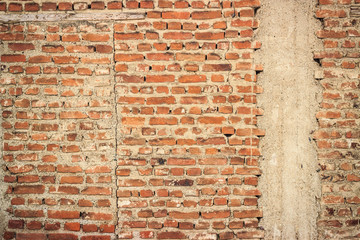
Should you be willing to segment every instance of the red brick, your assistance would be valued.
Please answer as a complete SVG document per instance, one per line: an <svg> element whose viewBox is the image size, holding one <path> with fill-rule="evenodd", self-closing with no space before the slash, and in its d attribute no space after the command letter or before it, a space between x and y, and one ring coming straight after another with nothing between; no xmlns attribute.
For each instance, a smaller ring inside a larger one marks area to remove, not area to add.
<svg viewBox="0 0 360 240"><path fill-rule="evenodd" d="M25 55L1 55L1 61L4 62L25 62L26 60L26 59Z"/></svg>
<svg viewBox="0 0 360 240"><path fill-rule="evenodd" d="M65 42L78 42L80 41L80 37L78 35L70 34L68 35L63 35L62 37L62 41Z"/></svg>
<svg viewBox="0 0 360 240"><path fill-rule="evenodd" d="M18 3L9 3L8 6L8 11L13 12L21 12L22 10L22 4Z"/></svg>
<svg viewBox="0 0 360 240"><path fill-rule="evenodd" d="M150 83L167 82L174 82L175 80L175 76L173 75L147 75L146 78L146 82Z"/></svg>
<svg viewBox="0 0 360 240"><path fill-rule="evenodd" d="M115 33L114 35L114 39L117 40L135 40L140 39L138 40L144 39L144 34L140 33Z"/></svg>
<svg viewBox="0 0 360 240"><path fill-rule="evenodd" d="M181 40L186 40L191 39L193 38L193 34L189 32L165 32L163 35L164 39Z"/></svg>
<svg viewBox="0 0 360 240"><path fill-rule="evenodd" d="M73 111L69 112L61 112L60 114L60 118L63 119L82 119L87 118L87 115L81 112L77 111Z"/></svg>
<svg viewBox="0 0 360 240"><path fill-rule="evenodd" d="M35 46L31 43L9 43L8 45L11 50L15 51L19 51L34 50L35 48Z"/></svg>
<svg viewBox="0 0 360 240"><path fill-rule="evenodd" d="M96 45L95 46L96 52L103 53L111 53L113 50L112 46L108 45L104 45L98 44Z"/></svg>
<svg viewBox="0 0 360 240"><path fill-rule="evenodd" d="M234 217L239 218L251 218L262 217L262 212L259 210L244 210L242 211L235 211L234 213Z"/></svg>
<svg viewBox="0 0 360 240"><path fill-rule="evenodd" d="M78 238L78 236L74 234L66 233L51 233L47 235L49 240L77 240Z"/></svg>
<svg viewBox="0 0 360 240"><path fill-rule="evenodd" d="M42 10L45 11L56 11L57 7L57 4L54 2L46 2L42 3Z"/></svg>
<svg viewBox="0 0 360 240"><path fill-rule="evenodd" d="M154 8L154 3L151 1L140 1L140 8L143 8L150 9Z"/></svg>
<svg viewBox="0 0 360 240"><path fill-rule="evenodd" d="M234 6L237 7L260 7L260 1L258 0L244 0L240 1L234 2Z"/></svg>
<svg viewBox="0 0 360 240"><path fill-rule="evenodd" d="M159 232L157 235L157 239L186 239L186 235L184 233L180 232L172 232L168 231L170 232Z"/></svg>
<svg viewBox="0 0 360 240"><path fill-rule="evenodd" d="M84 34L82 35L82 39L86 41L97 42L105 42L109 41L110 37L108 34L99 34L87 33L89 34Z"/></svg>
<svg viewBox="0 0 360 240"><path fill-rule="evenodd" d="M111 195L111 188L105 187L88 187L81 191L82 194L89 195Z"/></svg>
<svg viewBox="0 0 360 240"><path fill-rule="evenodd" d="M9 220L8 224L8 228L13 229L23 229L24 227L24 220Z"/></svg>
<svg viewBox="0 0 360 240"><path fill-rule="evenodd" d="M320 38L345 38L347 35L348 34L344 31L325 30L320 30L317 32L317 36Z"/></svg>
<svg viewBox="0 0 360 240"><path fill-rule="evenodd" d="M6 11L7 7L7 4L5 2L1 2L3 3L0 3L0 11Z"/></svg>
<svg viewBox="0 0 360 240"><path fill-rule="evenodd" d="M113 216L112 214L104 213L88 212L89 213L85 213L85 215L84 219L89 220L102 220L100 221L112 220Z"/></svg>
<svg viewBox="0 0 360 240"><path fill-rule="evenodd" d="M174 55L170 53L149 53L146 55L146 59L150 60L159 61L167 61L172 60L174 59Z"/></svg>
<svg viewBox="0 0 360 240"><path fill-rule="evenodd" d="M39 4L35 3L26 3L25 6L25 11L34 12L39 11L40 7Z"/></svg>
<svg viewBox="0 0 360 240"><path fill-rule="evenodd" d="M195 11L194 13L193 11L191 15L192 19L201 20L214 19L223 17L222 16L222 12L220 11Z"/></svg>
<svg viewBox="0 0 360 240"><path fill-rule="evenodd" d="M116 54L115 57L115 61L121 62L125 61L126 62L128 62L143 61L144 57L142 54Z"/></svg>
<svg viewBox="0 0 360 240"><path fill-rule="evenodd" d="M43 211L41 210L21 210L17 209L16 211L15 209L14 215L15 217L30 218L43 217L44 215Z"/></svg>
<svg viewBox="0 0 360 240"><path fill-rule="evenodd" d="M64 52L64 47L61 45L43 45L42 47L42 51L44 52L53 53L60 52Z"/></svg>
<svg viewBox="0 0 360 240"><path fill-rule="evenodd" d="M55 64L75 64L79 62L79 58L78 57L64 56L54 56L53 59Z"/></svg>
<svg viewBox="0 0 360 240"><path fill-rule="evenodd" d="M96 9L101 10L105 8L105 3L100 1L94 1L96 2L91 2L91 9Z"/></svg>
<svg viewBox="0 0 360 240"><path fill-rule="evenodd" d="M70 2L59 2L58 5L58 9L61 11L67 11L72 10L72 3Z"/></svg>
<svg viewBox="0 0 360 240"><path fill-rule="evenodd" d="M115 1L111 2L108 2L107 7L109 9L121 9L122 7L122 2L120 1Z"/></svg>
<svg viewBox="0 0 360 240"><path fill-rule="evenodd" d="M209 72L226 71L230 71L232 67L231 66L230 64L205 64L202 69L204 70L202 71Z"/></svg>
<svg viewBox="0 0 360 240"><path fill-rule="evenodd" d="M176 219L198 219L199 217L199 212L186 212L172 211L174 212L169 212L169 217Z"/></svg>
<svg viewBox="0 0 360 240"><path fill-rule="evenodd" d="M189 83L202 82L206 82L206 75L184 75L180 77L179 78L179 82L184 83Z"/></svg>
<svg viewBox="0 0 360 240"><path fill-rule="evenodd" d="M188 12L163 12L162 14L162 18L165 19L189 19L190 17L190 13Z"/></svg>
<svg viewBox="0 0 360 240"><path fill-rule="evenodd" d="M80 218L80 212L78 211L74 211L54 210L48 210L48 214L47 212L49 218L58 219L76 219Z"/></svg>
<svg viewBox="0 0 360 240"><path fill-rule="evenodd" d="M30 63L46 63L51 62L51 57L49 56L40 56L42 55L38 56L30 57L28 61Z"/></svg>
<svg viewBox="0 0 360 240"><path fill-rule="evenodd" d="M14 191L15 194L41 194L45 192L45 186L43 185L18 185L20 186L15 186Z"/></svg>
<svg viewBox="0 0 360 240"><path fill-rule="evenodd" d="M16 235L16 239L19 240L46 240L47 238L45 234L41 233L17 233Z"/></svg>
<svg viewBox="0 0 360 240"><path fill-rule="evenodd" d="M19 41L24 40L24 34L20 33L0 33L0 40L5 41Z"/></svg>

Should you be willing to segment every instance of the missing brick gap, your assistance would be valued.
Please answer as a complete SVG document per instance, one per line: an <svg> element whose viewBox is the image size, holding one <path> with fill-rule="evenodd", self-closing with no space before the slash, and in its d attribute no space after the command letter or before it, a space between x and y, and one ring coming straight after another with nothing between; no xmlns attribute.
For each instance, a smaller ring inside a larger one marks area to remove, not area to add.
<svg viewBox="0 0 360 240"><path fill-rule="evenodd" d="M317 66L321 66L321 59L317 58L314 58L314 61L319 65Z"/></svg>

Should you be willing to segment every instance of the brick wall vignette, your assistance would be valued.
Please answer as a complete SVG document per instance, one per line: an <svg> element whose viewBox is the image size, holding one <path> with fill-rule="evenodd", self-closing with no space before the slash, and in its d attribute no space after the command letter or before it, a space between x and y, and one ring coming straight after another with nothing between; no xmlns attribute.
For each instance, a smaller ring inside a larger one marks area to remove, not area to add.
<svg viewBox="0 0 360 240"><path fill-rule="evenodd" d="M322 181L322 196L320 200L320 214L318 218L318 230L320 238L329 239L356 239L360 237L359 227L360 211L359 186L360 182L358 155L359 151L359 57L358 49L359 45L359 18L351 10L352 6L358 6L359 1L345 0L320 0L315 16L322 22L322 29L318 29L317 36L323 43L323 49L314 53L314 59L321 65L316 77L323 88L323 99L317 116L319 128L313 135L317 143L320 174Z"/></svg>
<svg viewBox="0 0 360 240"><path fill-rule="evenodd" d="M4 183L8 186L5 198L8 202L4 239L211 239L262 238L264 234L258 223L263 214L256 203L261 194L257 186L258 177L261 173L258 167L258 140L265 132L256 128L256 116L263 114L256 106L256 95L263 90L256 83L256 72L263 69L254 63L252 54L261 45L253 40L254 29L258 26L254 13L261 4L255 0L235 1L162 1L54 2L0 2L0 12L14 14L23 11L34 14L76 10L80 12L99 12L116 11L146 13L146 19L119 21L92 21L45 23L22 23L2 24L0 36L2 43L1 61L3 66L1 74L3 147Z"/></svg>

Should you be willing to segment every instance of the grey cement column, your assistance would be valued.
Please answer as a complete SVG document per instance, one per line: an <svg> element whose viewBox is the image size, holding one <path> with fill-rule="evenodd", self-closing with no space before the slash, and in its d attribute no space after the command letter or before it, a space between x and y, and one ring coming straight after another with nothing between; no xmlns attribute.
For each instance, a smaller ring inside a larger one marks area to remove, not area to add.
<svg viewBox="0 0 360 240"><path fill-rule="evenodd" d="M260 183L260 187L263 194L260 204L264 212L264 217L261 224L266 230L266 239L316 239L316 220L318 212L317 199L320 194L320 182L316 171L317 167L317 160L315 146L311 138L311 133L317 126L315 116L316 110L319 103L318 95L321 95L321 89L317 85L313 75L317 65L313 60L313 51L318 43L315 37L315 31L320 28L317 21L314 17L316 0L262 0L262 6L259 11L260 27L257 34L257 39L263 43L261 50L256 53L256 62L264 64L264 72L260 74L259 79L260 84L264 89L264 93L259 96L259 105L265 110L265 114L259 121L260 128L266 130L266 135L261 142L261 149L263 156L261 163L261 168L263 172Z"/></svg>

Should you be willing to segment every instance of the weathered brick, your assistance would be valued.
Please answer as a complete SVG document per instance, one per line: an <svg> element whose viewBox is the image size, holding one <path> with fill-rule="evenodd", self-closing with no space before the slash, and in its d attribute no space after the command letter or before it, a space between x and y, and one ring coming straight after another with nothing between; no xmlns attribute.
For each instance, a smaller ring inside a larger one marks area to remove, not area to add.
<svg viewBox="0 0 360 240"><path fill-rule="evenodd" d="M4 181L10 194L21 194L22 198L10 202L18 207L11 213L17 218L33 218L25 223L14 219L9 225L16 238L33 239L39 238L54 239L112 239L114 232L121 238L193 239L214 238L216 234L191 232L212 227L220 231L220 239L236 237L228 228L254 231L255 223L241 222L227 226L221 221L245 209L231 209L243 205L257 210L257 197L261 194L257 187L257 181L260 171L257 165L259 137L265 134L260 131L246 131L241 129L257 128L252 118L262 113L256 106L256 94L261 92L255 85L258 65L253 64L253 51L260 46L251 39L257 25L254 9L260 6L258 1L250 0L223 3L196 1L164 1L155 6L153 1L138 1L42 2L40 10L56 12L72 11L101 14L114 9L143 9L135 14L144 13L145 19L130 21L119 20L113 25L107 20L74 22L62 21L45 25L41 23L11 24L0 27L0 38L8 48L4 49L1 59L6 68L6 76L0 83L4 86L2 103L3 109L4 151L8 172ZM19 3L13 2L9 11L39 11L39 5L33 2ZM224 196L252 196L243 201L228 200ZM131 218L114 225L117 214ZM222 18L231 16L234 5L236 9L236 18L229 20L229 24ZM342 67L350 69L356 61L347 60ZM206 207L214 205L226 209L203 211ZM31 229L40 231L47 230L46 234L26 233ZM239 236L261 236L261 231L247 235L241 232ZM356 175L348 173L348 178L353 182L357 181ZM202 219L195 224L185 219ZM237 154L244 155L237 159L229 157ZM47 211L37 210L45 204ZM43 216L53 220L44 223ZM25 203L28 210L18 208ZM227 186L236 187L231 192ZM27 77L18 77L26 72ZM248 71L246 75L237 71ZM152 211L148 207L160 209Z"/></svg>
<svg viewBox="0 0 360 240"><path fill-rule="evenodd" d="M58 210L60 211L52 210L48 210L48 214L47 212L49 218L60 219L76 219L80 217L80 212L78 211L70 211Z"/></svg>

